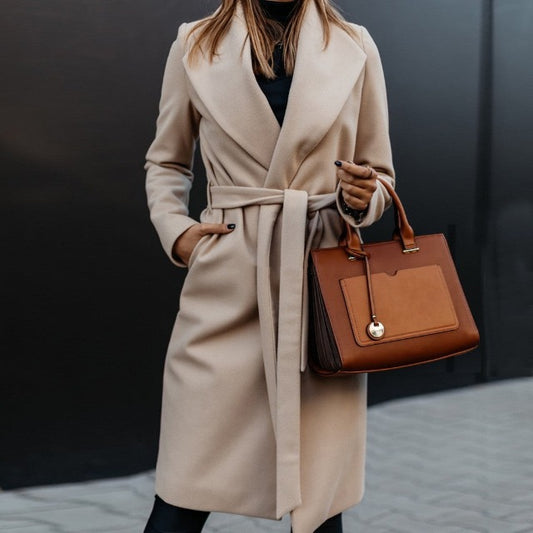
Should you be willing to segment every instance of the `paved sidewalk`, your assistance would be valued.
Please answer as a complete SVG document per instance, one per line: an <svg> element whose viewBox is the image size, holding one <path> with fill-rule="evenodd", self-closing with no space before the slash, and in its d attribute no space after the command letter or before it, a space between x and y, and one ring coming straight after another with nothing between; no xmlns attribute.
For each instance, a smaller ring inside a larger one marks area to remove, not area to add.
<svg viewBox="0 0 533 533"><path fill-rule="evenodd" d="M362 503L344 513L344 533L462 533L466 532L501 533L533 533L533 378L519 378L387 402L371 407L368 414L368 436L366 490ZM153 501L153 472L124 478L76 484L36 488L0 493L0 533L75 533L106 532L141 533ZM290 526L287 517L280 522L214 513L208 518L205 533L288 533Z"/></svg>

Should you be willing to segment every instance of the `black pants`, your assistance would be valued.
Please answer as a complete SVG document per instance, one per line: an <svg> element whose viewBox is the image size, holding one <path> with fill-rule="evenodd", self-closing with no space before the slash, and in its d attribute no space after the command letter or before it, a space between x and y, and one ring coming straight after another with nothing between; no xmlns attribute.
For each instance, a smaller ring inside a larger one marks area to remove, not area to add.
<svg viewBox="0 0 533 533"><path fill-rule="evenodd" d="M146 527L143 533L200 533L210 513L205 511L191 510L171 505L165 502L156 494L154 505ZM314 533L342 533L342 514L340 513L325 521Z"/></svg>

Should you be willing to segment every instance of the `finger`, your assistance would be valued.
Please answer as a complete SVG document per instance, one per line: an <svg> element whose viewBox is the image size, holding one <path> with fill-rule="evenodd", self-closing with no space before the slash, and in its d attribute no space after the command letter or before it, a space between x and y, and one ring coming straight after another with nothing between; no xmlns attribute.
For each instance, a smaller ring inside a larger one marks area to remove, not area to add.
<svg viewBox="0 0 533 533"><path fill-rule="evenodd" d="M348 204L352 207L360 208L361 205L367 206L371 199L372 193L368 190L341 182L340 186L342 190L343 197ZM353 204L357 203L359 205L357 207Z"/></svg>
<svg viewBox="0 0 533 533"><path fill-rule="evenodd" d="M370 196L369 191L362 187L347 182L341 181L340 186L348 195L356 197L363 200Z"/></svg>
<svg viewBox="0 0 533 533"><path fill-rule="evenodd" d="M200 234L203 235L216 233L217 234L223 234L230 233L235 229L235 224L211 223L200 223Z"/></svg>
<svg viewBox="0 0 533 533"><path fill-rule="evenodd" d="M369 179L377 177L377 173L373 168L368 165L359 165L354 163L351 161L335 160L335 165L341 170L364 179Z"/></svg>
<svg viewBox="0 0 533 533"><path fill-rule="evenodd" d="M364 211L369 205L369 201L364 200L360 198L349 194L342 190L342 195L345 202L348 206L352 208L360 211Z"/></svg>
<svg viewBox="0 0 533 533"><path fill-rule="evenodd" d="M337 170L337 175L342 185L343 182L369 191L372 193L377 189L377 183L375 179L362 178L358 176L355 176L343 170Z"/></svg>

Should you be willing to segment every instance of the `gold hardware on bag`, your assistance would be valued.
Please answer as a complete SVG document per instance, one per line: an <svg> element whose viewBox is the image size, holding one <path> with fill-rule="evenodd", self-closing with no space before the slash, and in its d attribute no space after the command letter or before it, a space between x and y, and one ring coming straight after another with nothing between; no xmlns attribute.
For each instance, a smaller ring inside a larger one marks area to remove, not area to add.
<svg viewBox="0 0 533 533"><path fill-rule="evenodd" d="M403 253L412 253L417 252L421 249L418 247L414 247L416 248L404 249L403 248Z"/></svg>
<svg viewBox="0 0 533 533"><path fill-rule="evenodd" d="M367 325L367 332L370 337L375 340L379 339L384 336L385 329L382 323L374 321Z"/></svg>

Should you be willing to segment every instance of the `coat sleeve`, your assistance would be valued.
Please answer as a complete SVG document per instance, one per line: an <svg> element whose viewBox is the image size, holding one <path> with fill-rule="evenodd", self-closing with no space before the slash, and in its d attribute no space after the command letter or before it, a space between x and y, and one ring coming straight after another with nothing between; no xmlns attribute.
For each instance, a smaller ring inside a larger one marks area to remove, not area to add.
<svg viewBox="0 0 533 533"><path fill-rule="evenodd" d="M176 39L171 46L164 70L155 137L148 149L145 162L146 178L145 184L150 217L166 253L175 266L186 267L185 263L178 257L172 254L172 248L177 238L197 221L189 216L189 195L193 181L192 165L198 132L199 117L190 100L186 76L182 60L185 52L184 38L187 24L183 23L179 28Z"/></svg>
<svg viewBox="0 0 533 533"><path fill-rule="evenodd" d="M355 149L353 161L361 165L368 164L376 170L379 176L385 179L394 187L395 183L395 171L393 167L392 154L389 132L389 124L387 95L384 74L379 52L376 44L367 29L360 25L362 41L367 58L365 68ZM372 197L369 205L364 216L358 221L352 216L343 211L340 198L342 190L337 184L337 207L342 217L353 227L366 227L380 219L383 213L391 204L390 196L382 185L378 182L378 187Z"/></svg>

